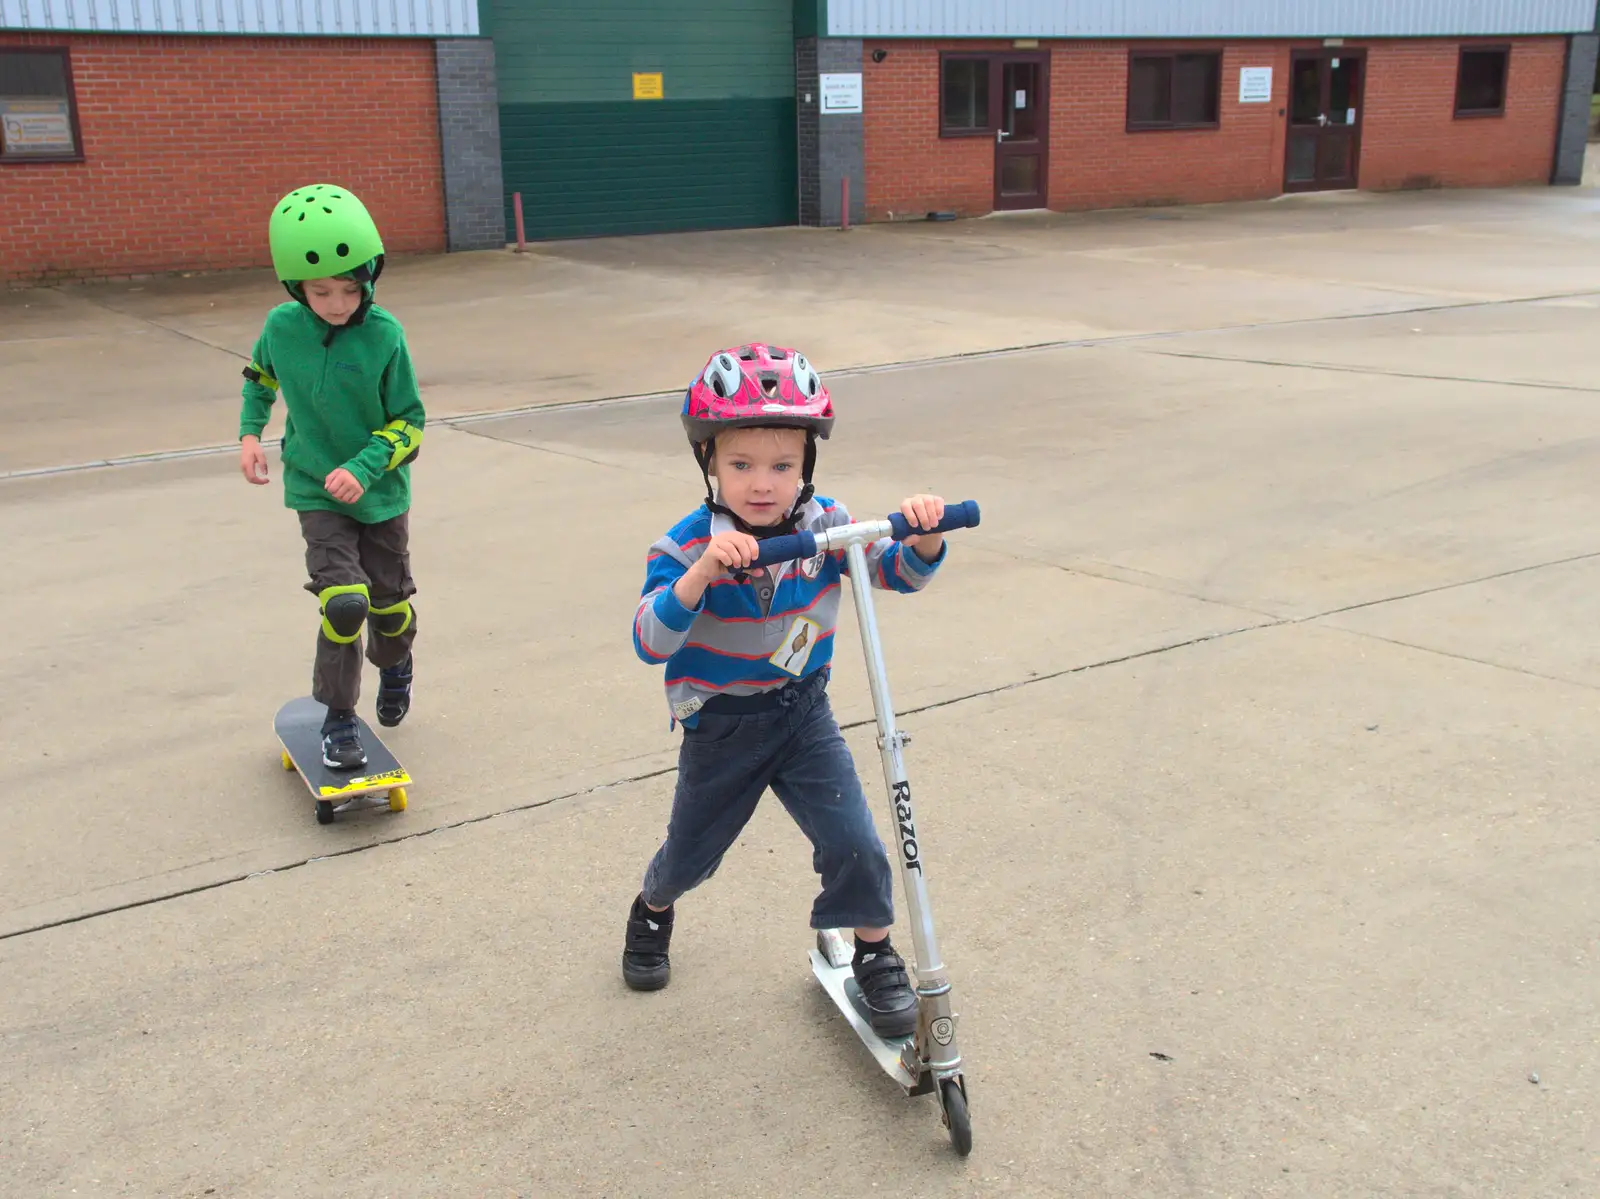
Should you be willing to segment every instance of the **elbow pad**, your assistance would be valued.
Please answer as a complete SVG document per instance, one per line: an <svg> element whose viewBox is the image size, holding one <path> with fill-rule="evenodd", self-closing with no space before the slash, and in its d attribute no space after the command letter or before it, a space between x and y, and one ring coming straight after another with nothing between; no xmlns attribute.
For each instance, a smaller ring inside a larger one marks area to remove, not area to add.
<svg viewBox="0 0 1600 1199"><path fill-rule="evenodd" d="M391 448L390 460L384 469L391 470L410 463L419 455L424 430L398 419L388 423L384 428L375 431L375 435L388 442Z"/></svg>

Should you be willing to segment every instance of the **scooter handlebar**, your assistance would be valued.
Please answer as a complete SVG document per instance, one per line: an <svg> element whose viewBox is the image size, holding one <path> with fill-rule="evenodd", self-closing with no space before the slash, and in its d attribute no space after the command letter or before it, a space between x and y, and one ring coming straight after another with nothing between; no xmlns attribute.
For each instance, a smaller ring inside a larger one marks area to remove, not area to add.
<svg viewBox="0 0 1600 1199"><path fill-rule="evenodd" d="M751 567L763 567L782 562L813 558L821 545L825 548L838 548L844 541L859 539L850 537L846 530L866 530L876 525L873 538L887 534L897 541L922 533L944 533L958 529L976 527L980 522L980 509L976 501L970 500L947 506L943 518L933 530L914 529L901 513L891 513L885 522L874 522L861 526L846 526L829 530L820 536L808 531L760 541L761 551Z"/></svg>
<svg viewBox="0 0 1600 1199"><path fill-rule="evenodd" d="M888 520L893 530L893 538L898 541L921 533L943 533L964 528L977 527L980 523L980 510L976 501L968 500L960 503L947 505L942 519L933 530L924 530L913 528L904 516L897 512L889 515Z"/></svg>
<svg viewBox="0 0 1600 1199"><path fill-rule="evenodd" d="M807 531L760 541L761 551L751 567L764 567L778 563L815 557L817 550L817 540L815 535Z"/></svg>

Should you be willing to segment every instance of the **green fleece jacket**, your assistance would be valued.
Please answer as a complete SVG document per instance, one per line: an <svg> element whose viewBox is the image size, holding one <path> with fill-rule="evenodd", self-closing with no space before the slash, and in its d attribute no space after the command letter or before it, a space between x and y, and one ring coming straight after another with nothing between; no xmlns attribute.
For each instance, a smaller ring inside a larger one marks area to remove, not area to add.
<svg viewBox="0 0 1600 1199"><path fill-rule="evenodd" d="M299 511L321 509L344 513L366 524L380 523L410 509L410 465L394 466L398 438L420 444L425 415L401 324L383 308L371 305L362 324L344 327L324 346L330 326L301 303L287 302L274 308L266 319L243 390L239 436L260 435L269 420L272 404L280 389L287 409L282 458L286 507ZM323 487L328 474L343 466L366 490L354 504L339 503Z"/></svg>

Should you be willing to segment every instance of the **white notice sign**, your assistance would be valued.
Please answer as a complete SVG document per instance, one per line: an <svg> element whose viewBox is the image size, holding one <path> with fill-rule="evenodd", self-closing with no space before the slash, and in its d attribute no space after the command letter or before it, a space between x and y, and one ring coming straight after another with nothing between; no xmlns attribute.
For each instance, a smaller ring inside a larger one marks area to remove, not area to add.
<svg viewBox="0 0 1600 1199"><path fill-rule="evenodd" d="M1242 68L1240 74L1240 84L1239 103L1263 103L1270 102L1272 97L1272 67Z"/></svg>
<svg viewBox="0 0 1600 1199"><path fill-rule="evenodd" d="M862 75L858 73L842 74L820 74L821 114L846 114L863 112L863 94Z"/></svg>
<svg viewBox="0 0 1600 1199"><path fill-rule="evenodd" d="M66 99L0 97L0 145L7 154L22 156L30 154L45 155L72 155L76 149L73 139L69 103Z"/></svg>

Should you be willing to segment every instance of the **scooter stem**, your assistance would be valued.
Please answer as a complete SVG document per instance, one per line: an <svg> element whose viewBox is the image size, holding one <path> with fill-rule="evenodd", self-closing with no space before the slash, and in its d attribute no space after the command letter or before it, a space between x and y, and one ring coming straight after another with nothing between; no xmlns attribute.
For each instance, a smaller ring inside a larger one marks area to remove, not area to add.
<svg viewBox="0 0 1600 1199"><path fill-rule="evenodd" d="M952 1029L941 1029L943 1039L929 1035L929 1015L948 1016L949 985L938 948L902 748L906 737L897 730L877 625L865 552L860 541L851 541L846 550L856 611L856 622L861 635L875 711L884 776L893 805L892 824L900 848L899 855L914 949L921 1021L917 1038L926 1064L938 1077L960 1066Z"/></svg>

